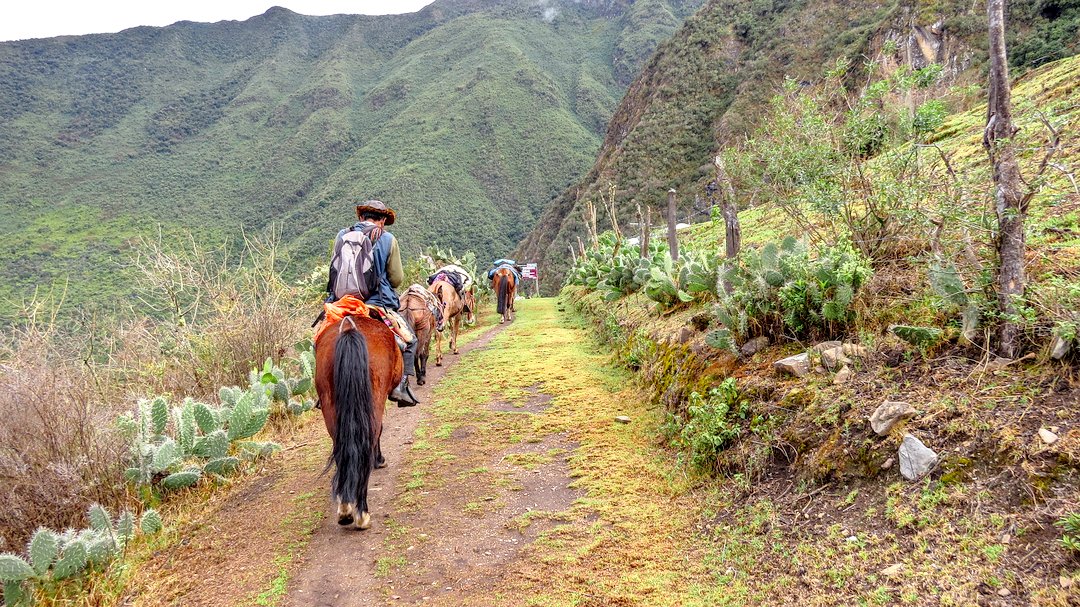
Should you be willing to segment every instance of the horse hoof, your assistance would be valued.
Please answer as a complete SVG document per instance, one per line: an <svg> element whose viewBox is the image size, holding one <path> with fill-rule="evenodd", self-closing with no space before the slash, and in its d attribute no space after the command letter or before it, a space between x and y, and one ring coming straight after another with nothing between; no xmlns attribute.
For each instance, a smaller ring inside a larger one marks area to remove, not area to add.
<svg viewBox="0 0 1080 607"><path fill-rule="evenodd" d="M338 524L344 526L352 524L354 520L355 507L350 504L339 503L337 508L338 514Z"/></svg>
<svg viewBox="0 0 1080 607"><path fill-rule="evenodd" d="M426 384L426 380L418 379L417 382L418 385L424 385Z"/></svg>
<svg viewBox="0 0 1080 607"><path fill-rule="evenodd" d="M441 362L437 362L435 363L437 367L441 367L442 365L442 363Z"/></svg>
<svg viewBox="0 0 1080 607"><path fill-rule="evenodd" d="M380 459L375 462L374 467L377 469L387 468L387 463L385 459Z"/></svg>
<svg viewBox="0 0 1080 607"><path fill-rule="evenodd" d="M365 530L371 528L371 517L369 512L362 512L359 520L355 522L355 527L360 530Z"/></svg>
<svg viewBox="0 0 1080 607"><path fill-rule="evenodd" d="M342 526L346 526L354 523L354 516L350 513L348 514L339 514L338 519L338 524Z"/></svg>

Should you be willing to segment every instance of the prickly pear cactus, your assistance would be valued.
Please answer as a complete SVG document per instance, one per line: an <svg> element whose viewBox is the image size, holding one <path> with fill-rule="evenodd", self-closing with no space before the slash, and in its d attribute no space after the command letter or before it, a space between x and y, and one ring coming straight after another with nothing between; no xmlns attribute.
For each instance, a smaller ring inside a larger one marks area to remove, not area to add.
<svg viewBox="0 0 1080 607"><path fill-rule="evenodd" d="M0 554L0 581L7 582L21 582L35 576L35 571L25 560L18 556L11 554Z"/></svg>
<svg viewBox="0 0 1080 607"><path fill-rule="evenodd" d="M112 530L91 530L86 531L80 535L79 541L86 547L87 561L88 565L100 566L106 564L119 554L118 547L112 535Z"/></svg>
<svg viewBox="0 0 1080 607"><path fill-rule="evenodd" d="M221 387L219 393L219 399L223 405L231 408L235 406L243 394L244 391L235 386Z"/></svg>
<svg viewBox="0 0 1080 607"><path fill-rule="evenodd" d="M112 522L111 515L105 507L99 504L93 504L89 507L87 515L92 529L102 531L112 529Z"/></svg>
<svg viewBox="0 0 1080 607"><path fill-rule="evenodd" d="M203 403L194 403L192 407L192 412L195 421L200 431L205 435L209 434L220 428L220 423L209 406Z"/></svg>
<svg viewBox="0 0 1080 607"><path fill-rule="evenodd" d="M168 407L167 402L164 397L156 397L150 404L150 410L151 430L154 435L163 435L168 421Z"/></svg>
<svg viewBox="0 0 1080 607"><path fill-rule="evenodd" d="M152 535L160 532L163 526L162 520L159 513L153 509L148 509L142 514L139 525L141 532L148 535Z"/></svg>
<svg viewBox="0 0 1080 607"><path fill-rule="evenodd" d="M156 450L153 455L151 465L152 471L156 473L165 472L181 459L181 455L179 447L174 440L170 438L165 440Z"/></svg>
<svg viewBox="0 0 1080 607"><path fill-rule="evenodd" d="M255 390L249 390L238 402L231 412L228 428L228 437L231 441L235 441L253 436L261 430L267 421L269 414L268 408L258 406L260 393Z"/></svg>
<svg viewBox="0 0 1080 607"><path fill-rule="evenodd" d="M212 460L203 466L203 473L214 474L225 476L231 474L239 467L240 461L237 457L222 457Z"/></svg>
<svg viewBox="0 0 1080 607"><path fill-rule="evenodd" d="M192 486L201 478L201 470L197 468L192 468L182 471L173 473L165 477L162 481L162 486L169 490L176 490Z"/></svg>
<svg viewBox="0 0 1080 607"><path fill-rule="evenodd" d="M311 377L302 377L293 383L290 391L292 396L301 396L311 390L313 382Z"/></svg>
<svg viewBox="0 0 1080 607"><path fill-rule="evenodd" d="M36 530L29 543L27 550L33 570L39 576L44 575L56 559L59 551L59 538L52 530L42 527Z"/></svg>
<svg viewBox="0 0 1080 607"><path fill-rule="evenodd" d="M30 605L30 597L26 593L23 582L9 581L11 582L3 582L3 600L5 607L26 607Z"/></svg>
<svg viewBox="0 0 1080 607"><path fill-rule="evenodd" d="M78 539L65 545L62 554L53 569L53 578L59 580L65 579L81 573L85 568L87 564L88 558L87 548L83 542Z"/></svg>
<svg viewBox="0 0 1080 607"><path fill-rule="evenodd" d="M244 441L237 443L241 454L246 460L253 461L268 456L281 449L277 443L271 442Z"/></svg>
<svg viewBox="0 0 1080 607"><path fill-rule="evenodd" d="M135 533L135 519L132 512L126 510L117 518L116 533L117 539L120 543L125 544L133 538Z"/></svg>

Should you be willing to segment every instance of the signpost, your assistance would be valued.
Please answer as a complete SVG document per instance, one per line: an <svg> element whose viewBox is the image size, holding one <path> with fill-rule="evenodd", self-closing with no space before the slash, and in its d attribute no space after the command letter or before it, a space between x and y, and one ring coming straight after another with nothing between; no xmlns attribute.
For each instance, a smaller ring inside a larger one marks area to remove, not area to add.
<svg viewBox="0 0 1080 607"><path fill-rule="evenodd" d="M533 280L535 294L539 296L538 268L536 263L527 263L521 266L521 274L522 278L527 280L529 279Z"/></svg>

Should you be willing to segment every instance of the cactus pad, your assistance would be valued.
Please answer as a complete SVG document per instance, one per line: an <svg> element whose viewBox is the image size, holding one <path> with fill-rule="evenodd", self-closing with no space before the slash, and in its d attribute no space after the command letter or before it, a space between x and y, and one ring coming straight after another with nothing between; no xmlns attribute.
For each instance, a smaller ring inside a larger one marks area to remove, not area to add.
<svg viewBox="0 0 1080 607"><path fill-rule="evenodd" d="M204 465L203 472L225 476L235 472L240 462L238 458L234 457L221 457L210 461Z"/></svg>
<svg viewBox="0 0 1080 607"><path fill-rule="evenodd" d="M171 439L167 439L153 454L151 466L154 472L162 472L167 470L177 462L180 458L179 448L175 442Z"/></svg>
<svg viewBox="0 0 1080 607"><path fill-rule="evenodd" d="M31 565L38 576L43 575L56 559L59 551L59 537L51 530L40 526L33 535L29 543L27 551L29 555Z"/></svg>
<svg viewBox="0 0 1080 607"><path fill-rule="evenodd" d="M58 580L65 579L81 572L86 567L88 554L86 547L82 541L77 540L67 544L64 548L63 553L53 569L53 577Z"/></svg>
<svg viewBox="0 0 1080 607"><path fill-rule="evenodd" d="M163 526L162 520L159 513L153 509L147 509L142 515L140 521L140 529L144 534L151 535L160 532Z"/></svg>
<svg viewBox="0 0 1080 607"><path fill-rule="evenodd" d="M35 571L27 562L17 555L9 554L0 554L0 581L9 582L20 582L35 576Z"/></svg>
<svg viewBox="0 0 1080 607"><path fill-rule="evenodd" d="M220 425L218 421L210 407L203 403L194 403L192 406L192 413L199 430L204 434L209 434L218 429Z"/></svg>
<svg viewBox="0 0 1080 607"><path fill-rule="evenodd" d="M95 503L89 507L87 515L92 529L100 531L112 529L112 521L111 516L107 509L103 506Z"/></svg>
<svg viewBox="0 0 1080 607"><path fill-rule="evenodd" d="M156 397L150 404L151 430L153 434L160 435L164 433L168 420L168 408L167 403L164 397Z"/></svg>
<svg viewBox="0 0 1080 607"><path fill-rule="evenodd" d="M172 490L176 490L192 486L197 483L201 476L201 470L195 468L174 473L169 475L162 480L162 486L167 489Z"/></svg>

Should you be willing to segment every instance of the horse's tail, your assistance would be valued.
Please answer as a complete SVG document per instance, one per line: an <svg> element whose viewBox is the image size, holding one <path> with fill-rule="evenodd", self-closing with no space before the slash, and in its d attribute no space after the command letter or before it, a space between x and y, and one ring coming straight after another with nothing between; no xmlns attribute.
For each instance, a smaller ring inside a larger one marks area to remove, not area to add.
<svg viewBox="0 0 1080 607"><path fill-rule="evenodd" d="M372 429L373 404L367 344L363 334L353 326L351 330L344 327L335 344L333 387L333 399L335 408L337 427L332 456L336 468L332 483L335 495L344 503L356 503L364 496L360 493L367 485L373 466Z"/></svg>
<svg viewBox="0 0 1080 607"><path fill-rule="evenodd" d="M509 279L506 275L497 274L495 279L499 282L496 287L497 293L497 313L502 314L504 313L508 302L507 301L509 293Z"/></svg>

